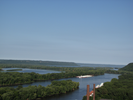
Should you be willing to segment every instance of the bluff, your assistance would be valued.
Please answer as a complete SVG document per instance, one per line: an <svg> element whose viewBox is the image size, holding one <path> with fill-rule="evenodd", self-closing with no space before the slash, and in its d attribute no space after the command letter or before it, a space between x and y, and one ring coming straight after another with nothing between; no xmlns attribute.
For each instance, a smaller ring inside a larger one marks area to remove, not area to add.
<svg viewBox="0 0 133 100"><path fill-rule="evenodd" d="M133 71L133 63L130 63L124 67L118 70L123 71Z"/></svg>
<svg viewBox="0 0 133 100"><path fill-rule="evenodd" d="M66 62L52 61L48 61L34 60L1 60L0 58L0 64L9 64L22 65L39 65L52 66L78 66L76 63L72 62Z"/></svg>

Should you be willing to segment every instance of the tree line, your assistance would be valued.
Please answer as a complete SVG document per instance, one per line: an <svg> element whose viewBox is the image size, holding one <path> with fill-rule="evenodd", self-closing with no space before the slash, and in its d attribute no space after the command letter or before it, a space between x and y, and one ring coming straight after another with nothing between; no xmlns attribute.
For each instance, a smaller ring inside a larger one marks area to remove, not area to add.
<svg viewBox="0 0 133 100"><path fill-rule="evenodd" d="M124 67L118 70L125 71L129 71L133 72L133 63L130 63Z"/></svg>
<svg viewBox="0 0 133 100"><path fill-rule="evenodd" d="M38 69L43 69L48 70L46 69L51 70L63 71L68 72L72 71L72 72L76 71L80 71L93 70L108 70L113 68L109 67L95 67L97 68L89 67L58 67L52 66L38 65L32 65L18 64L0 64L0 68L23 68Z"/></svg>
<svg viewBox="0 0 133 100"><path fill-rule="evenodd" d="M75 90L76 89L79 87L79 82L74 82L71 80L64 80L60 81L51 81L53 82L49 85L45 87L40 85L38 86L31 86L31 85L27 87L18 86L16 89L11 87L1 87L0 90L0 100L33 100L37 98L44 98L48 96L56 95L64 93Z"/></svg>
<svg viewBox="0 0 133 100"><path fill-rule="evenodd" d="M89 71L81 71L71 72L65 73L67 72L56 73L40 74L32 72L33 73L27 73L11 72L0 72L0 86L12 85L16 85L21 84L30 83L36 81L40 81L51 80L65 78L75 77L81 75L85 75L89 74L94 75L100 75L104 74L104 71L96 70L98 71L91 70L87 70Z"/></svg>
<svg viewBox="0 0 133 100"><path fill-rule="evenodd" d="M112 70L108 70L105 72L117 74L121 74L118 79L114 78L110 81L112 82L105 82L103 86L99 88L96 89L95 95L96 99L94 100L100 100L102 98L106 99L119 100L133 100L133 70L132 72L133 67L133 63L131 63L126 66L122 68L118 71ZM86 100L86 96L84 96L82 100ZM93 100L92 96L91 98L90 96L90 100Z"/></svg>
<svg viewBox="0 0 133 100"><path fill-rule="evenodd" d="M119 76L119 79L114 78L110 81L112 82L106 82L105 81L104 86L103 86L99 88L95 89L95 100L105 99L118 100L133 100L133 74L123 74ZM82 100L86 100L86 96L84 96ZM93 100L93 96L92 98L91 96L89 100Z"/></svg>
<svg viewBox="0 0 133 100"><path fill-rule="evenodd" d="M82 75L88 75L88 74L96 76L97 75L103 75L105 73L122 74L130 73L127 71L122 71L108 70L112 68L110 68L106 67L108 68L102 67L104 68L99 67L95 68L91 67L53 67L37 65L16 65L18 64L14 65L4 64L0 64L0 68L24 68L41 69L45 69L54 70L63 71L60 73L53 73L49 74L51 73L45 74L38 74L33 72L31 73L27 73L11 72L0 72L0 86L12 85L16 85L21 84L30 83L36 81L55 80L54 79L68 78L73 77L74 77Z"/></svg>
<svg viewBox="0 0 133 100"><path fill-rule="evenodd" d="M0 64L13 64L26 65L46 65L44 66L48 65L47 66L53 65L52 66L56 65L65 66L77 66L79 65L73 62L66 62L52 61L48 61L34 60L0 60Z"/></svg>

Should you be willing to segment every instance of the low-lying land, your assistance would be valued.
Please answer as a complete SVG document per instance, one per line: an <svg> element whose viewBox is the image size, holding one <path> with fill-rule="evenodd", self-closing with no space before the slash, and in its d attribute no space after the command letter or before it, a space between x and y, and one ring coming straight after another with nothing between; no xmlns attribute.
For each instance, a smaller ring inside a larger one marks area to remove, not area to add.
<svg viewBox="0 0 133 100"><path fill-rule="evenodd" d="M133 71L132 73L133 67L133 63L131 63L129 64L123 68L120 69L120 71L124 71L123 70L127 69L126 70L126 73L124 73L125 71L123 73L123 74L119 76L119 79L114 78L110 81L112 82L106 82L105 81L104 86L101 87L96 89L95 95L96 99L94 100L100 100L102 98L106 99L119 100L133 100ZM83 100L86 100L86 96L85 97L84 95ZM90 100L93 100L92 96L91 98L90 96ZM127 72L128 71L130 72Z"/></svg>
<svg viewBox="0 0 133 100"><path fill-rule="evenodd" d="M29 83L36 81L40 81L51 80L65 78L75 77L81 75L88 75L86 74L95 75L100 75L104 74L104 72L99 70L99 71L90 70L88 71L83 71L73 72L69 72L65 73L67 72L57 73L53 73L49 74L51 73L45 74L40 74L32 72L33 73L27 73L11 72L0 72L0 86L15 85Z"/></svg>
<svg viewBox="0 0 133 100"><path fill-rule="evenodd" d="M82 75L92 75L94 76L99 75L103 75L107 69L108 70L112 68L98 68L100 67L93 69L95 68L89 67L52 67L41 65L27 65L11 64L0 64L0 68L24 68L39 69L54 70L61 71L61 73L54 73L42 74L44 75L35 73L34 72L30 73L26 73L12 72L0 72L1 76L0 74L0 86L15 85L29 83L36 81L55 80L54 79L68 78L73 77L74 77Z"/></svg>
<svg viewBox="0 0 133 100"><path fill-rule="evenodd" d="M22 69L11 69L9 70L5 70L8 71L22 71Z"/></svg>
<svg viewBox="0 0 133 100"><path fill-rule="evenodd" d="M76 89L79 87L79 82L74 82L70 80L64 80L60 81L52 81L51 85L46 86L46 87L39 85L38 87L36 86L30 86L23 88L22 86L18 86L15 90L15 88L8 87L4 87L0 88L0 100L32 100L38 98L43 98L49 96L56 95L64 93L75 90Z"/></svg>
<svg viewBox="0 0 133 100"><path fill-rule="evenodd" d="M24 68L41 69L45 69L61 71L61 73L53 73L49 74L51 73L45 74L38 74L33 72L31 73L27 73L11 72L0 72L1 76L0 74L0 86L15 85L29 83L31 83L35 81L42 81L58 79L74 77L82 75L92 75L94 76L99 75L103 75L105 73L122 74L130 73L127 71L120 71L110 70L111 68L106 67L108 68L102 67L104 68L98 67L94 69L93 67L53 67L38 65L21 65L15 64L17 65L7 64L0 64L0 68Z"/></svg>
<svg viewBox="0 0 133 100"><path fill-rule="evenodd" d="M102 75L105 73L117 74L121 74L119 77L119 79L112 79L111 82L106 82L103 87L96 89L96 100L98 100L102 98L108 99L119 100L132 100L133 98L132 93L133 95L133 63L128 64L128 65L123 68L119 69L118 71L114 70L110 70L113 68L105 67L99 67L95 68L91 67L53 67L41 65L35 65L27 64L29 65L23 64L6 64L2 63L4 64L0 64L0 68L26 68L37 69L54 70L61 71L61 73L57 73L39 74L32 72L33 73L28 73L10 72L0 72L0 86L15 85L29 83L36 81L54 80L55 79L67 78L74 77L82 75L91 75L95 76L98 75ZM41 93L41 97L37 92L40 87L43 89L43 87L41 86L38 87L34 86L29 86L29 87L18 89L20 88L19 86L16 90L12 88L6 87L0 88L0 93L4 93L5 94L0 94L0 100L11 100L9 99L14 97L16 98L12 100L21 100L17 98L24 96L25 94L24 92L28 95L22 99L23 100L29 99L27 100L43 97L47 96L45 95L48 93ZM53 95L60 93L64 93L68 91L67 90L64 92L60 92L56 93L56 91L58 89L60 90L60 88L56 88L52 89L52 88L49 89L52 96ZM84 95L83 100L86 100L86 96L85 97ZM2 92L2 91L10 90L7 92ZM49 85L55 87L57 87L54 85ZM30 92L26 92L28 89ZM90 100L92 100L92 97L90 97ZM65 91L65 86L64 88L62 87ZM14 95L19 95L15 97ZM50 96L50 95L46 95L48 96ZM55 92L51 92L54 91L55 91ZM30 94L31 91L31 96ZM43 91L45 90L41 90ZM20 90L21 92L19 92ZM10 98L8 98L9 96ZM4 90L1 90L2 89ZM35 92L32 92L33 91ZM11 96L12 95L14 96Z"/></svg>

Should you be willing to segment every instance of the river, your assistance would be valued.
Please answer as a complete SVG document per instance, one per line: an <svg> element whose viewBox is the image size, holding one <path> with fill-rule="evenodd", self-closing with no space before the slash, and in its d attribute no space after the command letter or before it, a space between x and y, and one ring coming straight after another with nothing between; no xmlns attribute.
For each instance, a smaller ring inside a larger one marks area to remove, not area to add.
<svg viewBox="0 0 133 100"><path fill-rule="evenodd" d="M83 96L86 95L87 87L87 85L90 85L90 92L93 88L93 84L97 85L103 82L107 82L111 81L112 78L118 78L119 74L110 74L104 73L106 74L87 78L74 78L60 79L58 80L64 80L71 79L73 81L78 82L80 83L79 88L80 89L75 90L75 91L60 95L50 97L43 99L46 100L82 100ZM39 85L39 84L43 86L46 86L51 83L51 81L48 81L44 82L36 82L30 85Z"/></svg>
<svg viewBox="0 0 133 100"><path fill-rule="evenodd" d="M62 80L66 80L71 79L73 81L78 82L80 83L79 88L79 89L73 91L68 93L55 96L44 98L46 99L41 99L44 100L82 100L83 96L86 95L87 87L87 85L90 85L90 92L93 88L93 84L97 85L103 82L109 82L112 80L110 79L117 78L118 78L119 74L110 74L104 73L106 74L102 75L86 78L72 78L58 79L58 81ZM35 72L40 74L55 73L60 73L59 71L45 70L38 69L34 69L22 68L22 71L16 71L19 72ZM21 86L26 87L30 85L34 85L38 86L39 85L46 86L52 83L50 82L52 81L46 81L42 82L36 82L29 84L25 84ZM6 70L13 69L15 68L3 68L3 70ZM10 86L15 88L18 86Z"/></svg>

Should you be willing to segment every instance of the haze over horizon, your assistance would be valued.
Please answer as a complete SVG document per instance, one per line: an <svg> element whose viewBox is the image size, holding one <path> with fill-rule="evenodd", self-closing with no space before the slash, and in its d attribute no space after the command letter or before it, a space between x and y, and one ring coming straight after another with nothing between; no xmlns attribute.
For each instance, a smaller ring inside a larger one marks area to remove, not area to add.
<svg viewBox="0 0 133 100"><path fill-rule="evenodd" d="M108 1L104 0L87 1L83 0L84 1L76 0L68 0L64 1L58 0L45 1L41 0L40 1L32 0L33 1L27 0L20 1L14 0L13 1L9 0L4 1L0 0L0 10L1 14L0 19L0 59L30 60L56 61L72 62L79 63L109 64L116 64L125 65L133 61L133 10L133 0L112 0Z"/></svg>
<svg viewBox="0 0 133 100"><path fill-rule="evenodd" d="M18 60L22 61L20 60L25 61L42 61L55 62L64 62L68 63L66 62L71 63L82 64L86 64L84 65L89 64L93 64L91 65L95 64L94 65L100 64L98 65L124 65L124 66L128 64L116 64L102 63L83 63L79 62L65 61L60 61L56 60L58 61L54 60L54 61L49 60L45 60L33 59L0 59L1 60ZM132 63L131 61L130 63Z"/></svg>

